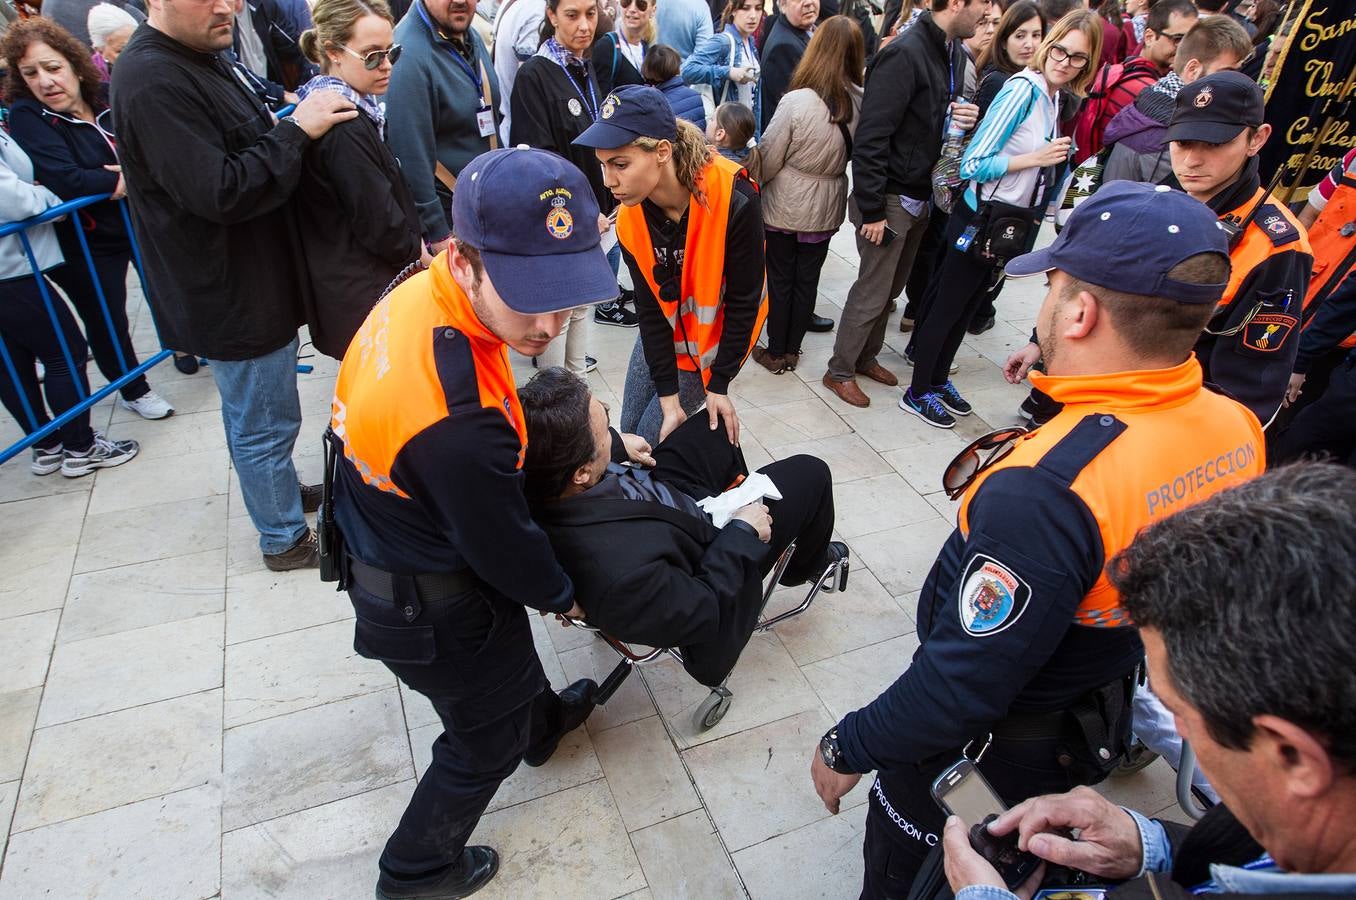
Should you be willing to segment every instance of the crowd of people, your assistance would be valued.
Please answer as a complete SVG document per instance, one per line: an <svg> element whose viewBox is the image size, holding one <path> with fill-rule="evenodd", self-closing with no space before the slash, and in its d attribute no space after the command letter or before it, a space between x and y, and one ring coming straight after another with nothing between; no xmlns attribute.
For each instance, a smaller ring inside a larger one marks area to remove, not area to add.
<svg viewBox="0 0 1356 900"><path fill-rule="evenodd" d="M899 413L946 430L974 411L953 376L965 337L995 327L1007 278L1045 276L1049 286L1028 343L1007 358L1004 376L1032 389L1015 413L1029 422L979 438L943 476L960 516L918 599L919 652L894 685L835 724L812 751L811 785L832 813L862 776L874 772L864 843L864 898L906 898L924 874L975 900L1011 889L932 799L932 780L965 756L1015 808L986 827L1046 859L1136 888L1141 873L1170 871L1178 892L1209 864L1267 863L1212 875L1234 893L1356 892L1352 861L1335 838L1275 836L1273 821L1299 831L1304 809L1338 815L1353 801L1340 692L1306 692L1299 674L1230 700L1201 637L1288 662L1335 659L1340 642L1313 625L1332 564L1307 553L1319 535L1350 544L1351 473L1311 462L1263 475L1266 465L1326 453L1356 465L1355 150L1293 210L1265 185L1258 154L1273 139L1262 87L1295 19L1278 0L1102 0L932 0L887 4L880 19L834 0L739 0L506 0L488 26L468 0L133 0L120 4L49 0L8 24L0 48L7 70L0 149L0 216L17 222L79 197L105 198L26 234L0 239L0 332L15 379L0 377L0 400L29 435L88 396L87 353L110 383L137 368L125 288L136 247L159 337L188 375L204 360L219 392L230 457L265 565L274 571L318 568L348 591L357 613L355 647L430 700L446 731L379 863L378 897L462 897L495 877L496 852L466 843L492 796L519 764L542 765L599 700L591 679L553 691L535 654L526 610L590 621L620 639L681 648L689 675L719 687L757 624L764 578L811 585L848 559L833 534L833 477L822 460L800 455L748 472L732 384L750 359L776 376L798 369L807 332L836 332L822 384L848 408L872 404L859 378L898 388ZM1225 827L1251 836L1222 847L1109 808L1087 792L1030 800L1105 779L1129 754L1133 735L1175 761L1184 736L1197 745ZM291 457L302 427L296 364L302 330L318 351L339 360L323 487L301 483ZM76 477L133 460L139 445L95 431L86 410L33 442L31 471ZM593 326L636 328L615 428L588 381ZM851 222L860 262L837 322L815 311L821 271L844 220ZM143 376L122 379L119 403L151 420L174 413ZM777 488L717 519L698 504L748 479ZM1288 585L1276 635L1242 583ZM1261 505L1314 512L1274 522L1248 512ZM884 345L895 313L908 342L897 358ZM539 370L517 386L509 350ZM1060 227L1053 244L1034 250L1047 219ZM1246 796L1250 780L1267 785L1270 806Z"/></svg>

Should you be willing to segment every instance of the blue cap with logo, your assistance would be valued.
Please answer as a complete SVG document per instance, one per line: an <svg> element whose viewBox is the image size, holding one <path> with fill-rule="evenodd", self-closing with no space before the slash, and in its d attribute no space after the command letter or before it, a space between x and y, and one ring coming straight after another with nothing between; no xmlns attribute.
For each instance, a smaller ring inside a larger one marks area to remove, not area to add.
<svg viewBox="0 0 1356 900"><path fill-rule="evenodd" d="M533 316L613 300L618 294L617 280L603 252L598 224L599 207L587 179L576 166L553 152L525 147L494 150L472 159L460 172L452 205L455 236L480 252L487 276L506 305L517 312Z"/></svg>
<svg viewBox="0 0 1356 900"><path fill-rule="evenodd" d="M1162 297L1182 303L1218 303L1227 283L1199 284L1173 280L1168 273L1184 260L1201 253L1217 253L1228 259L1228 235L1212 210L1186 194L1168 187L1120 180L1105 183L1098 191L1075 206L1066 226L1049 246L1012 259L1006 266L1007 276L1024 277L1058 269L1082 281L1125 293Z"/></svg>
<svg viewBox="0 0 1356 900"><path fill-rule="evenodd" d="M616 89L605 98L601 105L599 119L572 142L577 145L599 149L611 149L623 147L642 137L673 141L677 136L676 118L668 101L660 91L652 87L640 85L627 85Z"/></svg>

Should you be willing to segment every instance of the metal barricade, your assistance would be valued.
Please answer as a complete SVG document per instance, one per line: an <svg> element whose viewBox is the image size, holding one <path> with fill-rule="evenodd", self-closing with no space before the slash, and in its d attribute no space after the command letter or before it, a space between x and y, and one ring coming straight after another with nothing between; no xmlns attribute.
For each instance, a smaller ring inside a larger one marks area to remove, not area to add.
<svg viewBox="0 0 1356 900"><path fill-rule="evenodd" d="M22 439L0 451L0 465L43 439L172 355L172 350L162 349L129 371L116 335L113 341L122 374L108 385L90 393L86 392L78 377L74 386L81 400L68 410L51 410L55 417L39 429L37 417L23 388L9 349L0 338L0 362L3 366L3 377L8 377L14 385L27 418L27 426L33 430ZM50 223L94 204L110 200L110 193L79 198L59 204L34 217L0 226L0 238L17 235L22 245L67 365L72 373L82 370L86 361L74 359L58 319L55 304L66 302L53 294L50 286L39 269L27 232L32 227ZM104 327L113 333L112 319L84 232L77 221L74 230L101 309ZM141 284L143 296L148 295L140 248L134 235L126 199L117 201L131 246L133 264ZM82 260L66 259L65 265L80 265Z"/></svg>

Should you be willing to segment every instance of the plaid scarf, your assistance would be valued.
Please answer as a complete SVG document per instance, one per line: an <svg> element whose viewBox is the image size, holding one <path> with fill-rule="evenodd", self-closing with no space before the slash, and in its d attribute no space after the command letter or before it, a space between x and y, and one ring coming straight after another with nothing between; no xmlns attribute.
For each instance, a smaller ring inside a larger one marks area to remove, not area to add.
<svg viewBox="0 0 1356 900"><path fill-rule="evenodd" d="M377 126L379 133L384 140L385 126L384 104L373 96L360 94L340 78L330 75L316 75L296 91L301 99L318 90L329 90L339 93L370 117Z"/></svg>

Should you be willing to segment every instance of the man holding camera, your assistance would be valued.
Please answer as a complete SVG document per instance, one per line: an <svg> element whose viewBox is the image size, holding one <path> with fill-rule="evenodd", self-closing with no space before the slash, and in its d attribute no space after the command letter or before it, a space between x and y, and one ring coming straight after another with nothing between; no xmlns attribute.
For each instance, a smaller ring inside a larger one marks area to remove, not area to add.
<svg viewBox="0 0 1356 900"><path fill-rule="evenodd" d="M1049 274L1050 286L1036 326L1049 373L1031 378L1064 407L1038 431L990 435L949 469L948 488L961 498L957 529L946 542L920 595L917 619L921 645L909 669L875 701L845 717L824 736L811 764L815 788L831 813L864 773L877 769L866 816L864 898L905 898L926 854L939 843L943 817L929 791L933 779L965 754L1009 804L1038 793L1101 781L1118 762L1128 739L1133 681L1144 650L1102 568L1145 524L1261 473L1264 449L1260 426L1243 406L1207 390L1191 347L1228 281L1228 242L1210 210L1178 191L1115 181L1079 206L1052 246L1009 262L1008 275Z"/></svg>
<svg viewBox="0 0 1356 900"><path fill-rule="evenodd" d="M1111 900L1186 898L1200 893L1299 897L1356 897L1356 718L1350 698L1356 693L1356 672L1350 664L1350 636L1356 628L1356 605L1338 600L1356 595L1351 559L1356 555L1356 472L1332 464L1302 464L1273 471L1149 527L1112 564L1110 576L1128 613L1141 629L1151 679L1224 801L1192 828L1152 820L1116 806L1089 789L1030 800L1005 813L988 827L994 836L1016 835L1019 849L1120 885L1109 891ZM945 825L946 873L958 900L1011 900L1014 896L967 840L967 824L953 818ZM1023 889L1024 896L1043 878L1039 871Z"/></svg>

